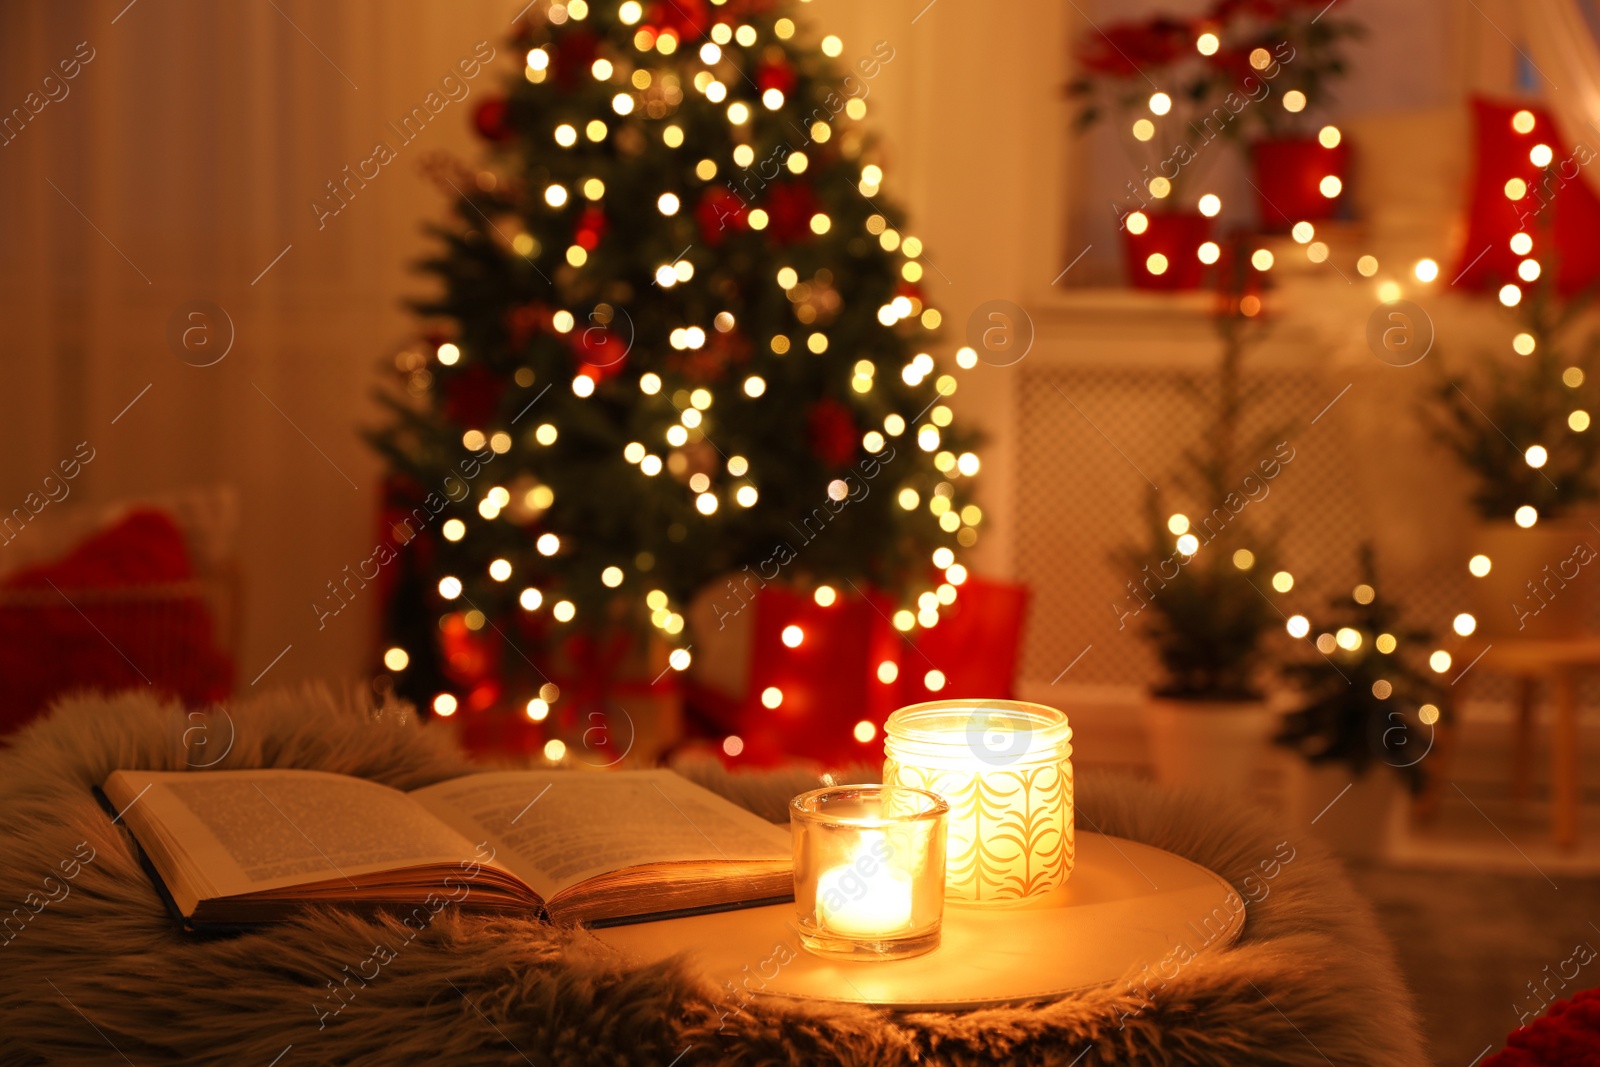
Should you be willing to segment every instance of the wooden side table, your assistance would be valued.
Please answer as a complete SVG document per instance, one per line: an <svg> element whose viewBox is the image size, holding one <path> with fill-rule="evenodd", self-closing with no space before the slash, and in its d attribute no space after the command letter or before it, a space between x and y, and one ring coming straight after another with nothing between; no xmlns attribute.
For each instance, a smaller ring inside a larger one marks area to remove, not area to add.
<svg viewBox="0 0 1600 1067"><path fill-rule="evenodd" d="M1578 809L1581 748L1577 712L1577 677L1586 669L1600 669L1600 634L1558 639L1498 638L1470 640L1458 653L1458 662L1470 663L1472 671L1490 670L1517 678L1520 684L1517 725L1513 754L1513 793L1526 796L1531 775L1531 756L1535 686L1540 679L1550 683L1555 715L1551 750L1552 772L1552 826L1555 843L1563 849L1574 849L1578 840Z"/></svg>

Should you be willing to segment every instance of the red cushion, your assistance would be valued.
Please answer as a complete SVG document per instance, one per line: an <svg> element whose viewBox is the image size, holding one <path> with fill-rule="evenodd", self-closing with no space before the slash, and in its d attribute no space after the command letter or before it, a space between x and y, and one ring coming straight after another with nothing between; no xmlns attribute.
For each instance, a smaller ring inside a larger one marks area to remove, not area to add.
<svg viewBox="0 0 1600 1067"><path fill-rule="evenodd" d="M73 690L151 689L196 705L225 698L232 689L233 664L216 645L210 608L197 593L171 586L194 579L182 533L167 514L155 510L137 510L87 539L57 560L23 569L0 582L0 730L13 728L43 711L53 698Z"/></svg>
<svg viewBox="0 0 1600 1067"><path fill-rule="evenodd" d="M1513 252L1508 244L1513 234L1526 231L1533 239L1532 256L1546 273L1554 271L1558 291L1569 296L1600 278L1600 198L1590 189L1581 170L1594 162L1594 151L1581 144L1575 149L1547 111L1523 102L1500 102L1477 98L1471 102L1474 128L1474 172L1469 193L1467 233L1452 279L1460 274L1459 287L1492 291L1509 282L1527 287L1516 274L1523 257ZM1542 143L1553 151L1553 163L1541 169L1531 162L1529 152ZM1515 203L1507 198L1506 183L1515 177L1527 183L1528 193ZM1513 117L1524 109L1535 117L1531 131L1519 134L1512 126Z"/></svg>

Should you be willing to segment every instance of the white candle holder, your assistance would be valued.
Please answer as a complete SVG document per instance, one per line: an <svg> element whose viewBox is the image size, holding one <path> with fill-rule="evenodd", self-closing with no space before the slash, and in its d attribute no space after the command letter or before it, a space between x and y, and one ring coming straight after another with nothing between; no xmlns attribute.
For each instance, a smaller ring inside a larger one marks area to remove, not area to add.
<svg viewBox="0 0 1600 1067"><path fill-rule="evenodd" d="M894 712L885 723L884 783L930 791L945 799L950 806L945 893L951 901L984 904L1015 903L1050 892L1065 883L1072 870L1075 853L1071 732L1065 713L1042 705L1002 700L944 700L913 705Z"/></svg>
<svg viewBox="0 0 1600 1067"><path fill-rule="evenodd" d="M860 785L822 788L795 797L790 806L794 851L795 896L802 945L819 955L860 960L889 960L927 954L939 945L945 891L945 819L950 807L939 797L925 791L889 785Z"/></svg>

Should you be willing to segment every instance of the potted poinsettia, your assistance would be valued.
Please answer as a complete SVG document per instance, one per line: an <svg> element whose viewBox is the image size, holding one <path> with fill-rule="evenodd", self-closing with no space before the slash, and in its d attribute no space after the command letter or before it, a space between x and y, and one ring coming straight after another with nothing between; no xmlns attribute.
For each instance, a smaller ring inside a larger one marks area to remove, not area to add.
<svg viewBox="0 0 1600 1067"><path fill-rule="evenodd" d="M1145 727L1156 777L1165 784L1244 784L1275 723L1262 693L1273 655L1268 641L1284 618L1274 599L1292 588L1292 576L1276 568L1273 532L1263 533L1258 508L1295 453L1281 432L1245 444L1240 438L1246 403L1241 371L1246 350L1261 334L1261 297L1254 290L1255 273L1246 259L1249 245L1236 240L1218 265L1220 357L1215 375L1195 384L1194 392L1209 416L1203 445L1186 451L1178 483L1198 508L1194 518L1180 512L1169 514L1161 493L1153 490L1146 501L1146 539L1116 555L1117 562L1131 574L1124 625L1132 615L1152 644L1165 673L1146 706Z"/></svg>
<svg viewBox="0 0 1600 1067"><path fill-rule="evenodd" d="M1330 86L1348 73L1345 45L1365 35L1364 26L1323 2L1304 0L1219 0L1207 19L1217 43L1209 50L1208 64L1215 83L1209 94L1221 98L1228 121L1218 123L1219 133L1248 142L1261 228L1283 233L1300 221L1317 221L1335 216L1342 201L1351 148L1338 129L1325 123L1325 108L1333 101Z"/></svg>
<svg viewBox="0 0 1600 1067"><path fill-rule="evenodd" d="M1600 554L1600 532L1575 511L1600 496L1600 430L1590 429L1591 413L1600 402L1600 337L1587 317L1590 301L1583 297L1563 300L1542 284L1520 302L1512 356L1481 358L1473 371L1440 367L1432 406L1423 410L1436 438L1471 474L1476 482L1471 501L1482 523L1472 538L1473 555L1468 565L1476 607L1475 624L1481 636L1562 637L1584 629L1589 600L1577 588L1593 581L1591 564Z"/></svg>
<svg viewBox="0 0 1600 1067"><path fill-rule="evenodd" d="M1426 783L1425 758L1432 749L1435 727L1448 709L1445 686L1422 664L1432 636L1424 629L1403 625L1395 602L1379 595L1374 554L1369 544L1361 549L1361 581L1350 593L1330 597L1328 615L1315 621L1316 637L1311 639L1312 621L1299 616L1290 623L1308 638L1301 653L1281 669L1296 696L1295 708L1283 717L1274 740L1305 757L1307 768L1302 785L1302 814L1345 856L1372 856L1381 852L1388 813L1396 798L1395 783L1401 779L1416 793Z"/></svg>
<svg viewBox="0 0 1600 1067"><path fill-rule="evenodd" d="M1210 238L1212 218L1198 209L1196 185L1200 173L1186 128L1191 119L1207 111L1207 98L1214 81L1196 50L1196 31L1192 21L1161 14L1150 18L1109 23L1086 32L1073 53L1078 75L1067 87L1068 95L1078 101L1076 125L1079 132L1109 120L1131 163L1125 189L1119 190L1118 213L1129 283L1136 288L1167 290L1199 288L1205 268L1195 252Z"/></svg>

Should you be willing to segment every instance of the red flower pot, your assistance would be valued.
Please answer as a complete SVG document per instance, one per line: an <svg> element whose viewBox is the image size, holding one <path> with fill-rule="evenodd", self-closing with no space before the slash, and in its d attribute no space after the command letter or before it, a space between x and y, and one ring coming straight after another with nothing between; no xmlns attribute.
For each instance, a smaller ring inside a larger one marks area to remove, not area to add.
<svg viewBox="0 0 1600 1067"><path fill-rule="evenodd" d="M1318 221L1333 218L1347 197L1344 190L1349 158L1349 143L1343 140L1332 148L1325 147L1315 138L1284 138L1258 141L1251 145L1252 179L1258 193L1258 212L1262 231L1287 232L1299 221ZM1324 194L1322 183L1328 176L1338 179L1340 190L1333 198Z"/></svg>
<svg viewBox="0 0 1600 1067"><path fill-rule="evenodd" d="M1164 291L1191 290L1199 288L1203 279L1205 266L1198 257L1198 249L1210 238L1212 219L1195 212L1153 213L1137 212L1126 216L1122 227L1125 263L1129 285L1133 288ZM1141 219L1145 228L1136 234Z"/></svg>

